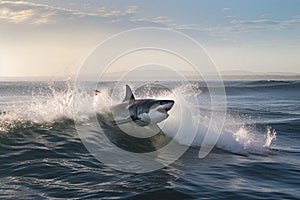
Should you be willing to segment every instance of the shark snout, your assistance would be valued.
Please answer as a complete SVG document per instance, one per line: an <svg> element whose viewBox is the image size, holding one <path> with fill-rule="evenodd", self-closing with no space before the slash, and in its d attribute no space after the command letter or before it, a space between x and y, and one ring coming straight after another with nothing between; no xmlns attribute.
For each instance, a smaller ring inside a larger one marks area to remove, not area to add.
<svg viewBox="0 0 300 200"><path fill-rule="evenodd" d="M176 101L170 100L163 100L159 102L160 104L161 105L157 107L157 111L159 111L159 112L167 114L167 113L173 106L175 102Z"/></svg>
<svg viewBox="0 0 300 200"><path fill-rule="evenodd" d="M176 101L170 100L164 100L166 101L164 105L165 110L168 111L172 108L175 102Z"/></svg>

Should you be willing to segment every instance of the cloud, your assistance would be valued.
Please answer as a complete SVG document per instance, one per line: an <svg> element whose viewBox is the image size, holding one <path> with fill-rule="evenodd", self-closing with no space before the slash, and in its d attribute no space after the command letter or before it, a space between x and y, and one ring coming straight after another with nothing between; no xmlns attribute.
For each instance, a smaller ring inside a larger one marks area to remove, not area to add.
<svg viewBox="0 0 300 200"><path fill-rule="evenodd" d="M154 18L153 17L152 22L162 24L168 24L166 23L170 22L170 20L163 16L158 16Z"/></svg>
<svg viewBox="0 0 300 200"><path fill-rule="evenodd" d="M119 10L109 10L105 7L103 6L99 8L96 10L100 13L96 14L99 16L110 17L118 17L132 15L137 13L138 11L138 6L129 6L128 5L127 10L123 11Z"/></svg>
<svg viewBox="0 0 300 200"><path fill-rule="evenodd" d="M130 27L151 26L164 27L182 31L193 31L206 34L215 37L226 37L226 34L236 34L248 32L256 32L270 30L280 30L294 28L300 25L300 15L293 18L284 20L261 18L261 16L257 19L240 19L239 16L225 16L228 21L221 24L180 24L165 16L158 16L150 18L148 17L140 17L136 15L139 11L139 7L132 5L124 9L109 9L103 6L92 10L94 11L84 11L80 9L70 9L46 4L34 3L22 1L0 1L0 22L19 24L23 23L27 24L38 25L47 24L76 22L80 23L85 22L90 22L98 24L109 23L116 23L122 27ZM231 8L223 8L222 11L229 11ZM79 20L85 20L80 22Z"/></svg>
<svg viewBox="0 0 300 200"><path fill-rule="evenodd" d="M12 23L21 23L28 20L30 18L35 15L33 10L31 9L19 11L12 11L11 9L4 7L5 8L0 8L0 19L3 20L7 20Z"/></svg>
<svg viewBox="0 0 300 200"><path fill-rule="evenodd" d="M281 20L259 19L251 20L233 20L229 23L231 24L233 29L240 31L254 31L273 30L281 30L286 29L293 28L300 25L300 17L295 17L291 19Z"/></svg>
<svg viewBox="0 0 300 200"><path fill-rule="evenodd" d="M127 14L134 14L138 12L138 6L129 6L127 10L126 11Z"/></svg>
<svg viewBox="0 0 300 200"><path fill-rule="evenodd" d="M52 23L51 16L55 15L55 11L53 9L49 9L48 6L40 4L36 4L27 2L19 1L15 2L9 1L0 1L1 8L0 9L0 21L10 23L18 24L23 23L34 24L38 25L41 24ZM44 9L35 9L38 7L42 7Z"/></svg>
<svg viewBox="0 0 300 200"><path fill-rule="evenodd" d="M171 20L164 16L156 16L158 17L150 18L132 18L128 20L131 22L137 23L135 22L141 23L141 25L146 26L153 26L166 27L171 28L172 25L172 21Z"/></svg>
<svg viewBox="0 0 300 200"><path fill-rule="evenodd" d="M226 42L231 41L229 42L235 41L230 39L242 34L248 33L268 31L279 31L287 29L291 29L299 27L300 23L300 16L289 19L284 20L264 19L260 19L246 20L238 19L239 16L232 16L228 17L229 21L225 22L221 24L203 24L199 23L191 24L180 24L164 16L160 16L152 18L134 18L129 21L134 22L140 22L137 25L151 26L164 27L184 32L186 31L194 33L203 36L215 39L219 42L222 41Z"/></svg>
<svg viewBox="0 0 300 200"><path fill-rule="evenodd" d="M226 7L221 10L224 12L226 12L231 10L231 8L228 8Z"/></svg>
<svg viewBox="0 0 300 200"><path fill-rule="evenodd" d="M259 19L257 20L233 20L229 23L236 25L277 25L281 23L279 21L264 19Z"/></svg>
<svg viewBox="0 0 300 200"><path fill-rule="evenodd" d="M104 7L100 7L99 9L94 12L88 12L79 10L71 9L44 4L34 3L22 1L0 1L0 19L2 22L18 24L21 23L33 24L38 25L42 24L57 23L64 20L75 20L79 18L81 19L87 17L95 17L102 21L109 18L114 18L109 21L121 21L115 18L122 17L129 17L135 14L138 10L138 6L130 6L125 10L110 10Z"/></svg>
<svg viewBox="0 0 300 200"><path fill-rule="evenodd" d="M38 25L42 24L46 24L53 23L56 21L55 16L60 12L67 12L75 14L83 14L81 12L62 8L50 6L45 4L41 4L33 3L22 1L0 1L0 19L2 22L18 24L22 23Z"/></svg>
<svg viewBox="0 0 300 200"><path fill-rule="evenodd" d="M239 16L235 15L229 15L225 16L225 18L237 18Z"/></svg>

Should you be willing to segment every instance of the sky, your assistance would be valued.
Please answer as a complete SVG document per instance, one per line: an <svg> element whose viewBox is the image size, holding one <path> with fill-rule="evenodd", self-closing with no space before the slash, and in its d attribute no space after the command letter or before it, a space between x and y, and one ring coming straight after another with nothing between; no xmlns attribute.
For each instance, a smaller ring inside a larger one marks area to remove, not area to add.
<svg viewBox="0 0 300 200"><path fill-rule="evenodd" d="M134 28L153 27L166 28L183 33L200 43L220 71L248 71L262 73L278 72L287 73L300 73L300 1L296 0L212 0L208 1L200 0L183 1L171 0L160 1L156 0L149 1L139 0L109 0L105 1L99 0L74 0L70 1L54 0L6 1L0 0L0 77L38 76L65 76L69 74L76 74L84 61L97 45L113 35ZM121 63L115 70L123 71Z"/></svg>

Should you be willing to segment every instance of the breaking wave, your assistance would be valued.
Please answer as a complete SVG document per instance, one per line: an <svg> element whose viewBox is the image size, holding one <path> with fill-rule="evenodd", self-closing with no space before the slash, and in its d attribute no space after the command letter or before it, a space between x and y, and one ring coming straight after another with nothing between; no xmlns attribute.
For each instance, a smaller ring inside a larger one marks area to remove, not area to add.
<svg viewBox="0 0 300 200"><path fill-rule="evenodd" d="M17 129L24 129L38 127L45 127L50 129L54 126L62 125L67 126L74 126L74 120L81 123L88 123L90 117L96 113L107 112L111 105L121 101L124 95L124 87L116 88L120 92L115 92L112 98L112 87L108 84L101 86L101 93L95 97L92 87L75 88L70 82L66 83L61 83L59 87L54 85L50 84L42 90L33 92L26 97L26 101L12 102L7 102L1 106L0 123L0 132L5 133L12 132ZM157 98L174 99L176 103L174 107L170 112L170 116L166 121L159 125L167 137L174 138L179 125L183 128L185 135L181 137L176 137L178 143L185 145L190 145L186 138L190 137L194 137L191 147L200 147L207 133L209 121L210 105L207 94L202 93L200 87L196 84L185 85L175 84L169 90L156 84L137 87L139 84L132 84L132 88L136 88L136 98ZM276 132L270 127L266 126L264 130L259 129L255 129L255 127L246 125L238 115L232 116L227 115L225 125L216 145L217 148L233 153L241 154L245 155L250 154L268 154L272 142L276 137ZM79 107L79 112L74 113L74 106ZM196 131L195 137L192 133ZM77 100L74 101L75 94ZM193 99L197 99L196 103Z"/></svg>

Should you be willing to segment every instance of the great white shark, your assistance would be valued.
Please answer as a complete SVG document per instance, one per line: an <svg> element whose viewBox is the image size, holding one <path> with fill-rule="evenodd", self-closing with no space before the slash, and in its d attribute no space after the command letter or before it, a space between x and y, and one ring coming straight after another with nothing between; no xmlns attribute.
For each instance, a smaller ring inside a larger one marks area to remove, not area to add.
<svg viewBox="0 0 300 200"><path fill-rule="evenodd" d="M131 89L128 84L126 86L126 94L123 102L112 107L112 112L114 120L109 123L111 125L120 125L128 123L133 122L139 126L143 127L146 126L154 126L168 118L169 115L168 112L173 106L175 102L174 100L147 99L137 99L135 98Z"/></svg>

